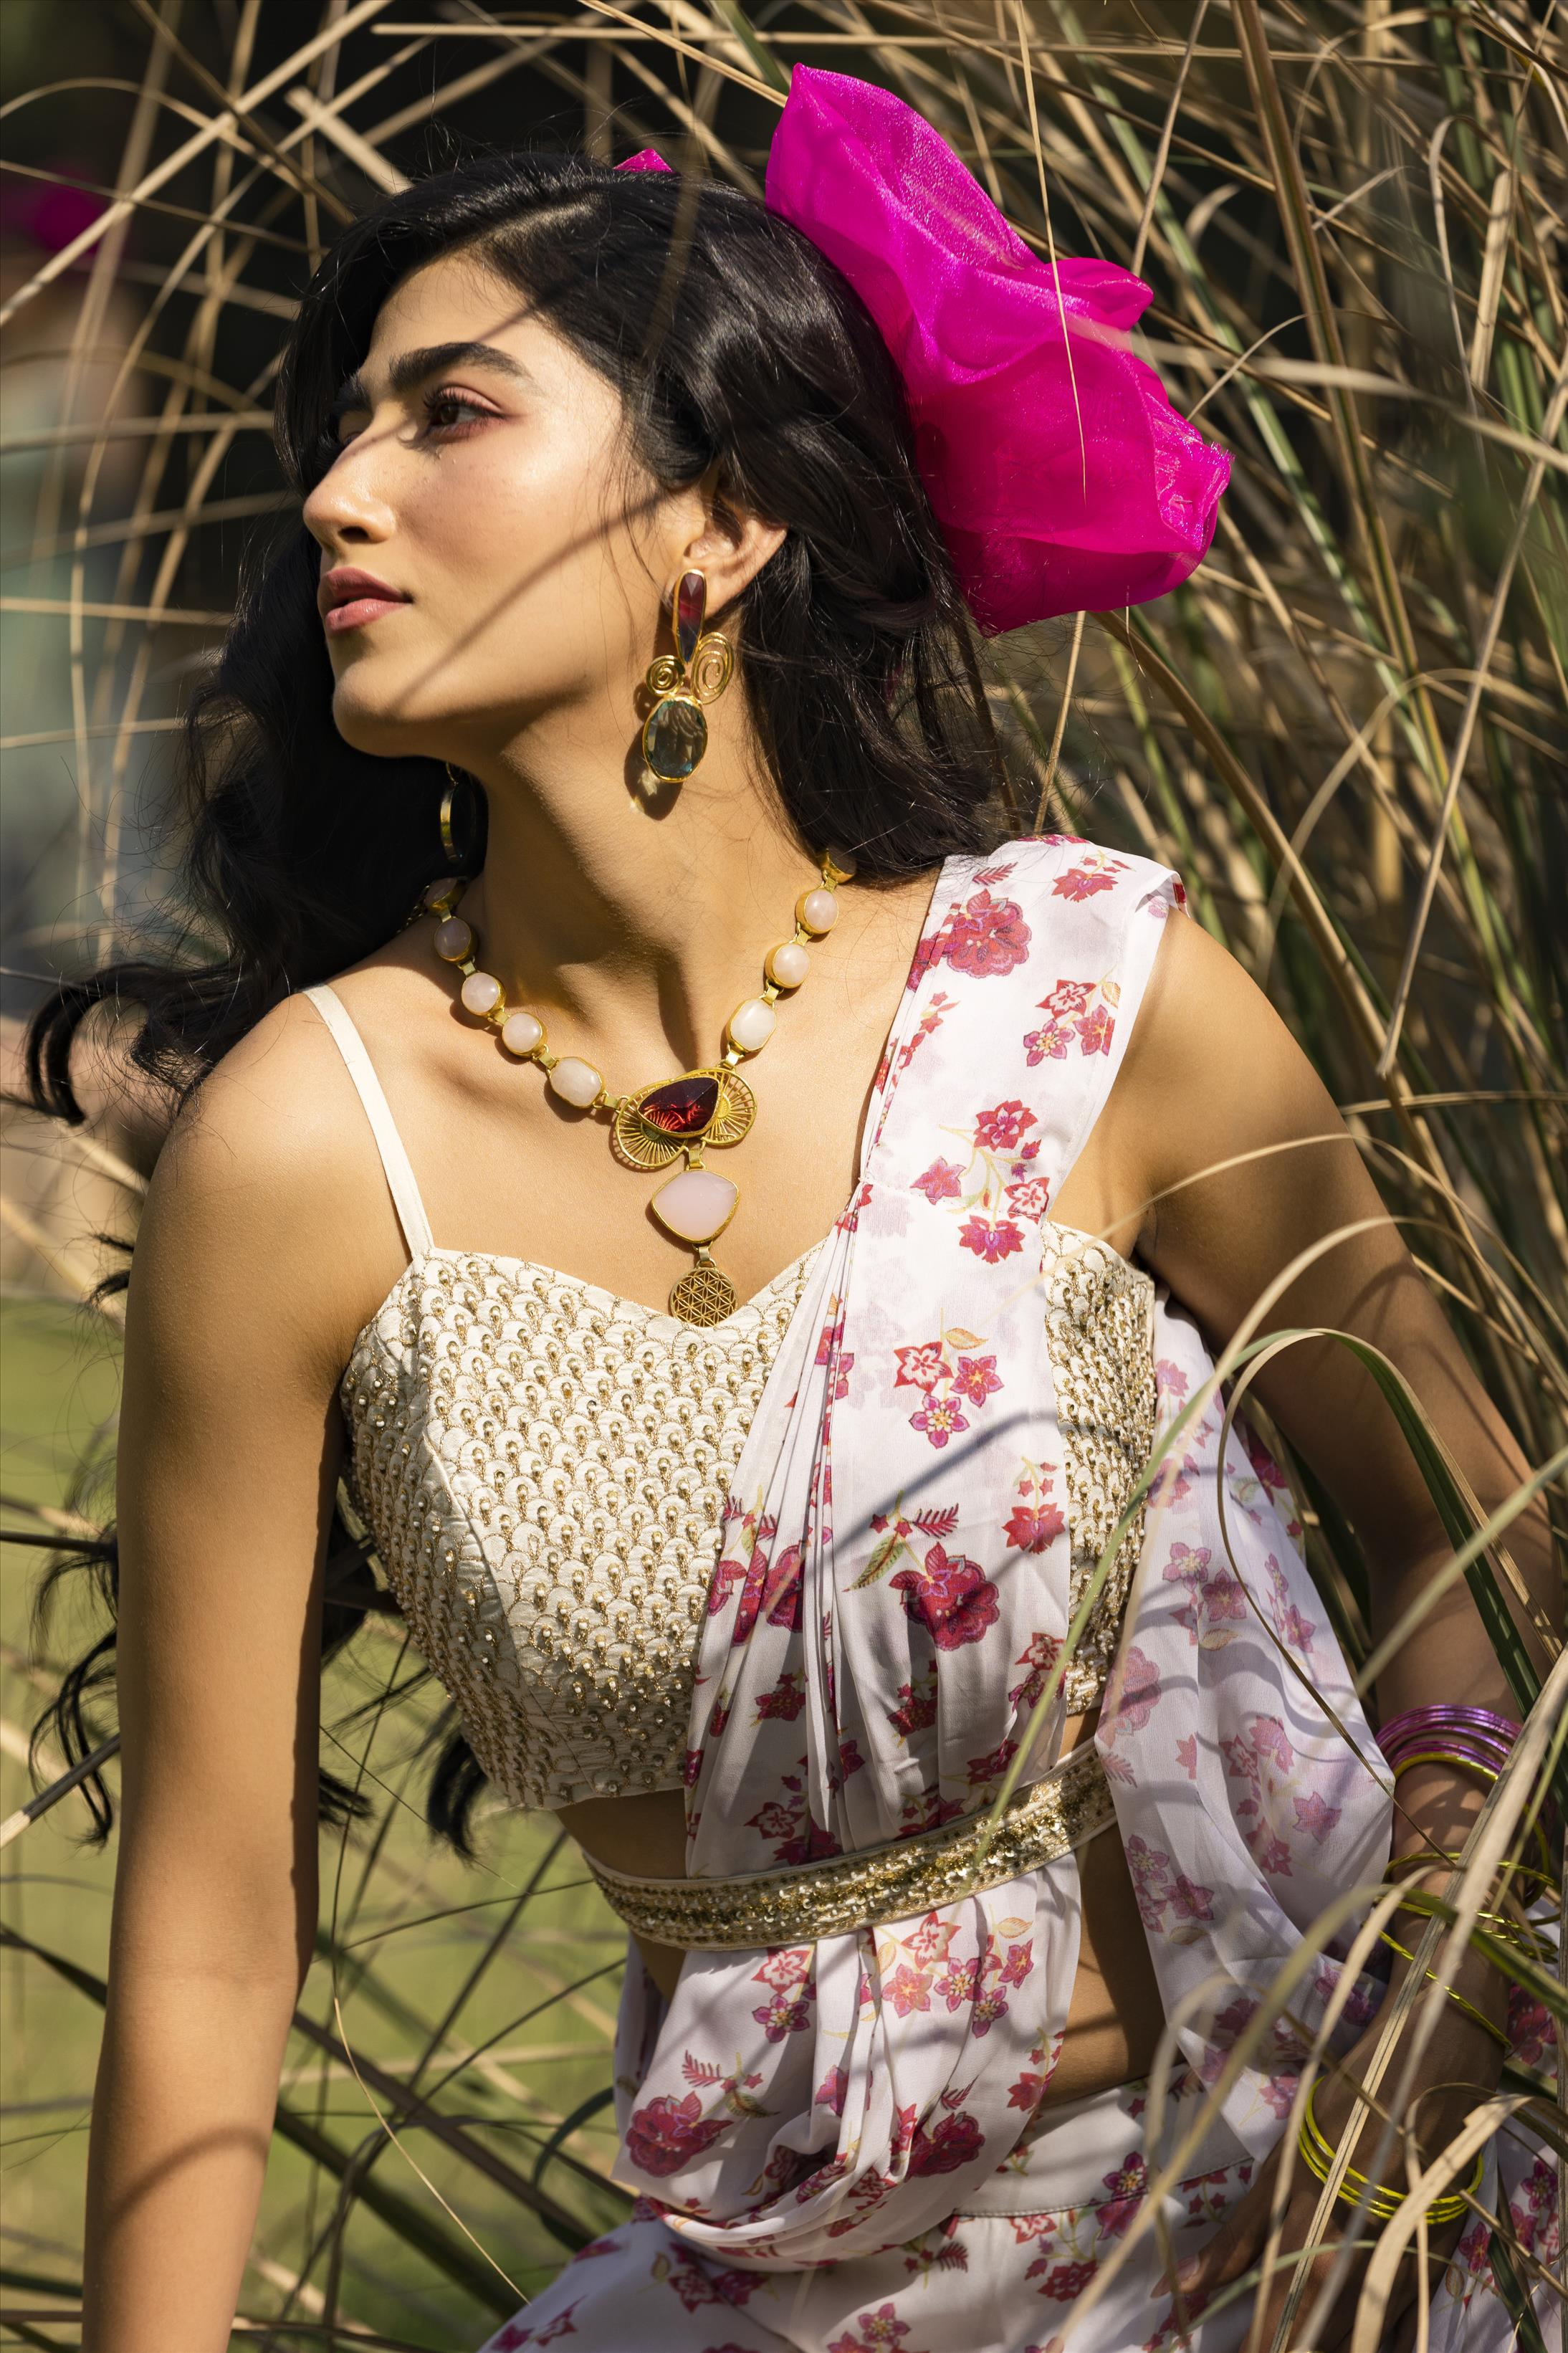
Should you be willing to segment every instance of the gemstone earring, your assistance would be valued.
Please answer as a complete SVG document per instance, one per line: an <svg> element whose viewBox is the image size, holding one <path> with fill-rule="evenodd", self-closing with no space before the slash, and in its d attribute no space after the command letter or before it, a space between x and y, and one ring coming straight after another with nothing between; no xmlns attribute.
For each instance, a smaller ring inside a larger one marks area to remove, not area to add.
<svg viewBox="0 0 1568 2353"><path fill-rule="evenodd" d="M720 631L704 632L706 582L702 572L691 569L681 575L676 590L673 612L677 653L658 657L647 673L647 685L658 700L642 730L642 749L648 770L661 782L679 783L689 777L705 754L709 729L702 706L718 699L731 680L734 657L731 643Z"/></svg>

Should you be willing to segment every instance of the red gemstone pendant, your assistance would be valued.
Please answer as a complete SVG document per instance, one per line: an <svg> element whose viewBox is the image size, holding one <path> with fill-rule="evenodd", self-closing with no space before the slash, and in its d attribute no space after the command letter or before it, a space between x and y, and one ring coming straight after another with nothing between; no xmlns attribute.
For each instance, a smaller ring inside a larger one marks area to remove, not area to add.
<svg viewBox="0 0 1568 2353"><path fill-rule="evenodd" d="M720 1103L720 1082L714 1076L700 1074L689 1074L651 1090L637 1105L637 1117L660 1134L684 1139L700 1135L712 1120Z"/></svg>

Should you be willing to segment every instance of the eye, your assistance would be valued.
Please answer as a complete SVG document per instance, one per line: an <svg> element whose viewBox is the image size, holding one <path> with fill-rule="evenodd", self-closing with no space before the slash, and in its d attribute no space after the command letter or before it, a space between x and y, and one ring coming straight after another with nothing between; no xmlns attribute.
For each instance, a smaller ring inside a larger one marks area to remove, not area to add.
<svg viewBox="0 0 1568 2353"><path fill-rule="evenodd" d="M447 385L438 387L426 394L424 399L427 433L441 438L460 438L496 415L497 411L460 387Z"/></svg>
<svg viewBox="0 0 1568 2353"><path fill-rule="evenodd" d="M359 403L335 403L330 412L321 438L324 448L332 456L340 451L363 429L368 417L368 411Z"/></svg>

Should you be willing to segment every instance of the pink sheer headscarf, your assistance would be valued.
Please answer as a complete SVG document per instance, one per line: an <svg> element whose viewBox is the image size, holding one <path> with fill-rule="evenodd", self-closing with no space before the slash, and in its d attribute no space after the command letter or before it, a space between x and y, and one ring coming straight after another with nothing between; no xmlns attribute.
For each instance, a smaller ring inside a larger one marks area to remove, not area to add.
<svg viewBox="0 0 1568 2353"><path fill-rule="evenodd" d="M913 110L889 91L847 76L797 66L767 164L765 202L837 266L866 304L901 373L913 421L920 470L973 619L989 635L1057 615L1148 602L1182 583L1206 554L1231 462L1173 409L1157 374L1130 349L1129 332L1152 298L1150 287L1118 265L1081 258L1045 265L1014 231L946 142ZM668 169L652 149L619 168Z"/></svg>

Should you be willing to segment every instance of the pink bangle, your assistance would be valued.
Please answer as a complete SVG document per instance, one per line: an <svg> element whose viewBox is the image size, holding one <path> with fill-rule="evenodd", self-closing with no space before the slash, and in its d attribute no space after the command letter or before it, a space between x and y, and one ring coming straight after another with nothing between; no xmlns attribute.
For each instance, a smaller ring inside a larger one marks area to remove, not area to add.
<svg viewBox="0 0 1568 2353"><path fill-rule="evenodd" d="M1405 1710L1389 1720L1379 1731L1377 1743L1392 1765L1408 1750L1429 1746L1435 1739L1476 1757L1479 1761L1500 1769L1520 1734L1520 1725L1490 1710L1440 1703Z"/></svg>
<svg viewBox="0 0 1568 2353"><path fill-rule="evenodd" d="M1396 1781L1405 1771L1424 1763L1444 1764L1474 1776L1487 1784L1496 1784L1521 1729L1517 1723L1491 1710L1440 1703L1401 1712L1381 1728L1376 1738ZM1530 1835L1542 1858L1540 1869L1520 1864L1544 1887L1552 1882L1551 1841L1542 1819L1532 1822Z"/></svg>

